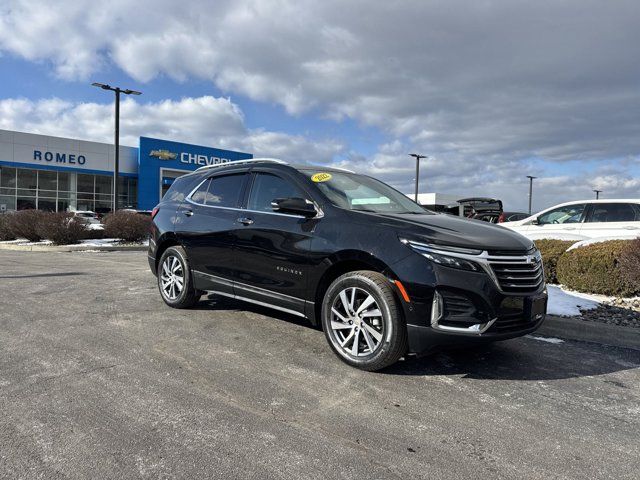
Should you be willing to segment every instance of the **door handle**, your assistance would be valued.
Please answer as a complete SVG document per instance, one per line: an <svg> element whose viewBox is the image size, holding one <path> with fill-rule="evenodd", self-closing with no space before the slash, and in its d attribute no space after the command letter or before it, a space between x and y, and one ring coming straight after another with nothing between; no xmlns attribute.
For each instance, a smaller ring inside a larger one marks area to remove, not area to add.
<svg viewBox="0 0 640 480"><path fill-rule="evenodd" d="M573 227L568 227L564 228L564 230L574 230L577 228Z"/></svg>
<svg viewBox="0 0 640 480"><path fill-rule="evenodd" d="M184 215L189 217L194 215L193 211L190 209L187 210L184 210L183 213Z"/></svg>
<svg viewBox="0 0 640 480"><path fill-rule="evenodd" d="M237 219L238 222L243 224L244 225L250 225L254 223L253 219L245 217L242 217Z"/></svg>

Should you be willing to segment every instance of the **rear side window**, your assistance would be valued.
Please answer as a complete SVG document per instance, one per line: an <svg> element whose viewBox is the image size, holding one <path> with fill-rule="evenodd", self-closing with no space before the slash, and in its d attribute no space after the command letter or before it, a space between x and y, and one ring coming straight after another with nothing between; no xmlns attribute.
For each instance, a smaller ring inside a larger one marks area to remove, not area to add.
<svg viewBox="0 0 640 480"><path fill-rule="evenodd" d="M169 201L182 202L189 191L184 191L189 188L190 182L191 184L189 177L177 177L173 182L169 189L165 194L162 200L165 201Z"/></svg>
<svg viewBox="0 0 640 480"><path fill-rule="evenodd" d="M638 206L627 203L604 203L602 204L593 204L592 210L587 222L593 223L598 222L619 222L640 221L640 212Z"/></svg>
<svg viewBox="0 0 640 480"><path fill-rule="evenodd" d="M290 182L272 174L262 173L258 173L255 178L252 186L247 208L250 210L263 211L273 211L271 202L278 198L288 198L292 197L307 198L295 185Z"/></svg>
<svg viewBox="0 0 640 480"><path fill-rule="evenodd" d="M244 178L246 174L233 174L214 177L208 179L200 185L196 191L191 196L191 200L195 203L211 206L226 207L237 207L239 202Z"/></svg>
<svg viewBox="0 0 640 480"><path fill-rule="evenodd" d="M205 204L205 202L211 180L207 179L201 184L191 196L191 200L196 203L201 204Z"/></svg>

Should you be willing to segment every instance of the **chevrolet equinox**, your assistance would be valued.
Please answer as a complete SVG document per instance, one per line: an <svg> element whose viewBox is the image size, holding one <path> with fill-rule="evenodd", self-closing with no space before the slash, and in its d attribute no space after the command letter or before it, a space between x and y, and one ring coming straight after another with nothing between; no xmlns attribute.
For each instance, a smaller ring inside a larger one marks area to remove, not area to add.
<svg viewBox="0 0 640 480"><path fill-rule="evenodd" d="M338 169L292 165L273 159L253 159L205 167L176 179L153 213L148 259L164 302L173 308L189 308L207 291L304 317L323 330L330 347L343 361L358 368L374 371L386 367L407 354L425 354L439 347L508 339L530 333L538 328L546 315L547 296L540 254L532 242L519 234L485 222L428 212L399 192L374 178Z"/></svg>

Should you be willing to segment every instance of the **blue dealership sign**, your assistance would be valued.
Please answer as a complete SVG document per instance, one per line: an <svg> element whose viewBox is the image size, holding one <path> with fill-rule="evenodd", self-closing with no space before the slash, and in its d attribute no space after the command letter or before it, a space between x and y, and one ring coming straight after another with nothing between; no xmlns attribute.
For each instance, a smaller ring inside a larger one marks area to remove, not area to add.
<svg viewBox="0 0 640 480"><path fill-rule="evenodd" d="M161 199L162 186L170 183L173 177L181 172L187 173L203 166L230 162L243 159L253 158L252 154L164 140L145 137L140 137L138 156L138 208L148 210L153 208ZM172 174L164 175L165 171Z"/></svg>

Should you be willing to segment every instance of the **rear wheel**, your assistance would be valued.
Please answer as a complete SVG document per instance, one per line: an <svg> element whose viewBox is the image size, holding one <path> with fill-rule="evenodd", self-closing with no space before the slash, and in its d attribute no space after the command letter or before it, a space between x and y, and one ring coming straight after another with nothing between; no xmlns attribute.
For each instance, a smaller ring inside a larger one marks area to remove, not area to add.
<svg viewBox="0 0 640 480"><path fill-rule="evenodd" d="M193 287L192 277L187 258L183 248L178 246L172 246L167 249L161 257L157 276L158 286L162 297L166 304L174 308L188 308L192 306L199 300L201 293Z"/></svg>
<svg viewBox="0 0 640 480"><path fill-rule="evenodd" d="M388 279L380 273L369 271L355 271L342 275L331 284L325 295L322 307L322 317L323 329L330 346L339 357L348 364L364 370L373 371L381 369L394 363L407 352L407 331L398 302Z"/></svg>

